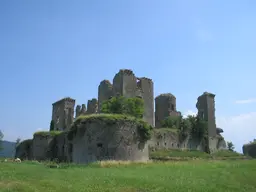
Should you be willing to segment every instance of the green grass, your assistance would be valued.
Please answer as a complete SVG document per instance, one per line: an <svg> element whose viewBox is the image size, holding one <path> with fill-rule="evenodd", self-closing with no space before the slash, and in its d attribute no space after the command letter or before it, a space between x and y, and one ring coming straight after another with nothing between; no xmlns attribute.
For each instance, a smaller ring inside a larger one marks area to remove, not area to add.
<svg viewBox="0 0 256 192"><path fill-rule="evenodd" d="M38 131L40 132L36 132L35 131L34 136L40 136L44 137L49 136L56 136L64 132L62 131Z"/></svg>
<svg viewBox="0 0 256 192"><path fill-rule="evenodd" d="M232 159L240 159L249 158L239 153L238 153L226 150L217 151L216 153L210 154L196 150L185 150L174 149L170 150L164 150L150 151L150 158L154 159L165 160L188 160L193 158L202 159L220 159L222 160L227 159L231 160Z"/></svg>
<svg viewBox="0 0 256 192"><path fill-rule="evenodd" d="M101 167L98 163L91 166L72 166L55 169L49 168L43 164L39 164L34 162L10 163L0 163L0 192L39 192L43 191L60 192L66 191L71 192L161 192L249 192L256 192L256 184L255 180L256 174L256 160L214 161L196 160L196 161L156 163L140 164L129 164L121 165L115 164L111 167Z"/></svg>

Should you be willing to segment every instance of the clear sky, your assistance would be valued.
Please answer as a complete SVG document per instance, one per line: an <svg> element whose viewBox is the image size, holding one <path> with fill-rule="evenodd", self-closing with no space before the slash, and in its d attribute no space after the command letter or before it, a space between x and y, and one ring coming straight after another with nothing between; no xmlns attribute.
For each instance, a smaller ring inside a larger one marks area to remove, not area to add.
<svg viewBox="0 0 256 192"><path fill-rule="evenodd" d="M197 97L205 91L216 93L216 111L217 125L224 129L225 139L234 143L237 151L241 151L242 145L256 138L256 52L256 0L217 0L213 1L197 0L163 0L159 1L145 0L100 0L86 1L46 0L42 1L26 0L20 1L0 0L0 92L1 104L0 117L1 123L0 128L3 132L6 140L14 141L18 137L24 139L31 138L35 131L49 128L51 117L52 103L66 95L76 99L76 104L87 103L87 100L97 96L98 86L101 80L106 79L112 80L115 74L122 68L132 69L138 77L144 76L153 79L155 88L155 95L170 92L177 97L177 108L184 114L197 112L195 106Z"/></svg>

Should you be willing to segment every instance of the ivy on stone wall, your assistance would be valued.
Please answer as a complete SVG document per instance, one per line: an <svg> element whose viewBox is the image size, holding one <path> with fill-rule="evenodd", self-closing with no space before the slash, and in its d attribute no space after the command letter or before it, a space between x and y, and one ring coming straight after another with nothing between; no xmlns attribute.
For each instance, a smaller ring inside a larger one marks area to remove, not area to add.
<svg viewBox="0 0 256 192"><path fill-rule="evenodd" d="M207 134L207 123L196 116L192 116L190 115L185 118L181 116L174 116L168 117L164 120L162 122L162 127L174 129L177 129L179 134L179 138L180 142L182 142L190 135L194 138L198 139L199 140L203 140L204 138Z"/></svg>

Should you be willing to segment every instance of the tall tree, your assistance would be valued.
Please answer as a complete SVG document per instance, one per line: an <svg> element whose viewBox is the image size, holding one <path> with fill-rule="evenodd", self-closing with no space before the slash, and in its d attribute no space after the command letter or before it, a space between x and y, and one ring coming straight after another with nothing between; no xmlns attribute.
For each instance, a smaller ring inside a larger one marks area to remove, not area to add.
<svg viewBox="0 0 256 192"><path fill-rule="evenodd" d="M233 151L234 151L234 147L235 148L233 143L231 142L227 142L227 144L228 150Z"/></svg>
<svg viewBox="0 0 256 192"><path fill-rule="evenodd" d="M0 131L0 150L4 149L3 148L3 144L2 146L3 142L2 143L4 135L1 130Z"/></svg>

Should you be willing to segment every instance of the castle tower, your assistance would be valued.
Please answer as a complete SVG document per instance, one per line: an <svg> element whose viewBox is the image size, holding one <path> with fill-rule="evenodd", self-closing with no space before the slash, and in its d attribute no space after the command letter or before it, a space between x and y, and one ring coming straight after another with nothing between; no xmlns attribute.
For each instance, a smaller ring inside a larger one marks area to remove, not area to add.
<svg viewBox="0 0 256 192"><path fill-rule="evenodd" d="M120 95L128 98L132 97L136 97L137 83L137 79L134 74L132 70L124 69L120 70L119 71L115 76L113 80L113 95L116 96Z"/></svg>
<svg viewBox="0 0 256 192"><path fill-rule="evenodd" d="M154 85L152 80L148 78L142 77L144 78L138 78L137 87L137 91L136 96L142 98L144 102L144 112L143 117L144 121L148 122L150 125L154 127L155 126L154 119L155 118L154 113Z"/></svg>
<svg viewBox="0 0 256 192"><path fill-rule="evenodd" d="M176 110L176 97L170 93L165 93L167 94L162 94L156 97L155 100L155 127L157 128L161 128L161 122L166 118L170 116L179 116L182 114Z"/></svg>
<svg viewBox="0 0 256 192"><path fill-rule="evenodd" d="M52 119L54 123L54 130L59 130L63 131L69 129L71 124L73 123L74 115L75 100L69 97L66 97L52 104Z"/></svg>
<svg viewBox="0 0 256 192"><path fill-rule="evenodd" d="M216 135L217 130L216 129L215 110L215 95L211 93L205 92L200 96L198 97L196 106L198 110L198 117L208 122L208 136L211 137L215 137Z"/></svg>
<svg viewBox="0 0 256 192"><path fill-rule="evenodd" d="M103 80L98 87L98 112L100 113L101 106L103 102L109 99L113 96L113 87L111 83L107 80Z"/></svg>
<svg viewBox="0 0 256 192"><path fill-rule="evenodd" d="M124 69L118 72L115 76L113 80L113 96L119 96L117 95L123 96L127 98L139 97L143 99L144 103L144 110L143 119L152 126L154 126L154 91L153 81L150 79L144 77L142 78L137 78L134 74L132 70Z"/></svg>
<svg viewBox="0 0 256 192"><path fill-rule="evenodd" d="M87 110L86 114L93 114L98 112L98 102L96 98L92 98L94 99L88 100L87 105Z"/></svg>

